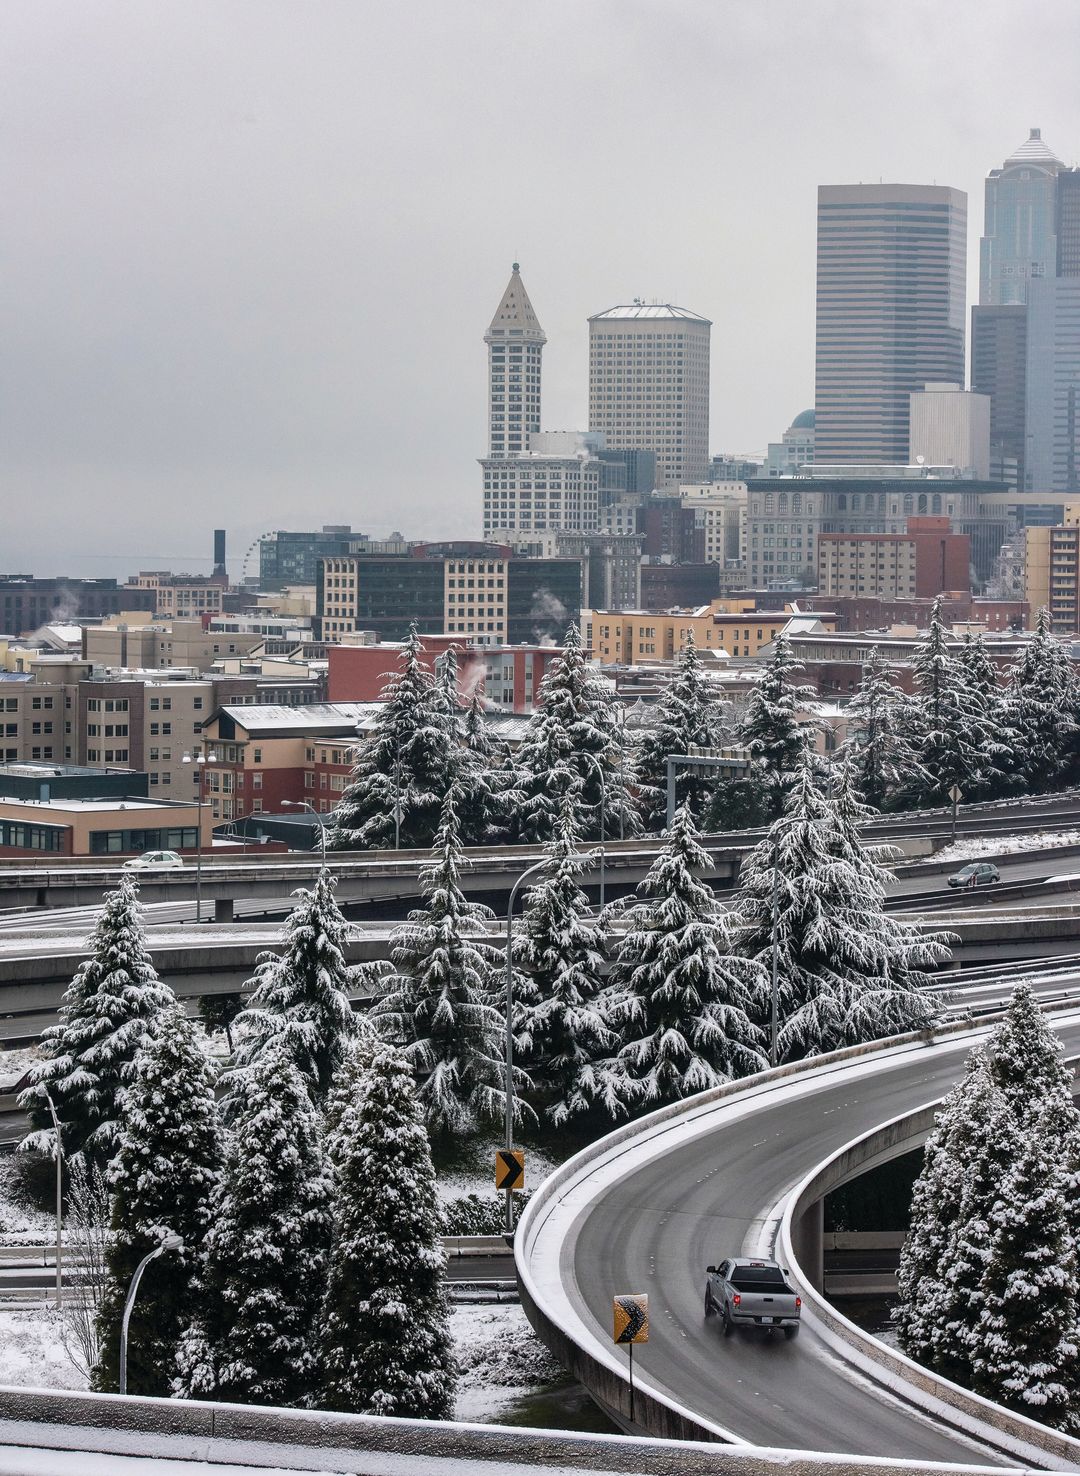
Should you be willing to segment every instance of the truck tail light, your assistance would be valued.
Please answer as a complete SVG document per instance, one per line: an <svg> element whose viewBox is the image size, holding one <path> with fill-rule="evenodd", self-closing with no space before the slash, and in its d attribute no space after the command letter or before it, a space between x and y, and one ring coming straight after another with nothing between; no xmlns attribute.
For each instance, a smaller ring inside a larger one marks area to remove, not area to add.
<svg viewBox="0 0 1080 1476"><path fill-rule="evenodd" d="M733 1305L737 1306L741 1305L741 1297L739 1293L734 1293L732 1298L733 1302Z"/></svg>
<svg viewBox="0 0 1080 1476"><path fill-rule="evenodd" d="M801 1297L796 1296L795 1301L796 1310L801 1309L802 1304Z"/></svg>

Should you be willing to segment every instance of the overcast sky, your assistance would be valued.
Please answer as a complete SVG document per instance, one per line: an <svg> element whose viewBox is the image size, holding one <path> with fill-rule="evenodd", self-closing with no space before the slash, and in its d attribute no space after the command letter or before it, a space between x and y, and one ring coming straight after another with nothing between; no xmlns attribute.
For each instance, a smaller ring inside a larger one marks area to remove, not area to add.
<svg viewBox="0 0 1080 1476"><path fill-rule="evenodd" d="M552 0L5 0L0 58L0 489L0 570L122 575L140 566L208 568L212 527L228 528L232 571L260 531L343 521L376 534L478 536L485 428L483 335L516 258L545 333L544 428L585 426L588 314L637 296L674 301L713 319L712 449L760 450L812 401L815 186L878 179L949 184L969 192L970 298L982 221L982 178L1037 126L1066 163L1080 161L1080 5L1066 0Z"/></svg>

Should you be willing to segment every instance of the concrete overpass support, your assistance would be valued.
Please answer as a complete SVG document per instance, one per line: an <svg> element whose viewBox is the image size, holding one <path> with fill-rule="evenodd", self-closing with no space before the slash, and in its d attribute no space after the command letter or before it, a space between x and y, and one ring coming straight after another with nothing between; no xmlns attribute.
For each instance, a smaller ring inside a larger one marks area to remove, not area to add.
<svg viewBox="0 0 1080 1476"><path fill-rule="evenodd" d="M793 1241L799 1265L808 1283L820 1294L824 1288L824 1244L823 1235L824 1213L824 1198L819 1198L804 1209L799 1217L793 1237Z"/></svg>
<svg viewBox="0 0 1080 1476"><path fill-rule="evenodd" d="M214 922L219 923L225 923L234 921L234 897L217 897L214 902Z"/></svg>

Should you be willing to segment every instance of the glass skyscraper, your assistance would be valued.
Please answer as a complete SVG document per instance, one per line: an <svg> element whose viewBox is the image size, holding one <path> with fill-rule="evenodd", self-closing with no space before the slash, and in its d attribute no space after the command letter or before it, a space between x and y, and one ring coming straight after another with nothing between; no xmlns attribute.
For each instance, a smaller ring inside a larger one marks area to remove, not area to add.
<svg viewBox="0 0 1080 1476"><path fill-rule="evenodd" d="M1056 274L1055 197L1055 177L1062 164L1041 138L1041 129L1031 128L1029 138L1008 157L1001 169L990 170L985 183L984 233L980 243L980 306L996 306L1027 302L1028 282Z"/></svg>

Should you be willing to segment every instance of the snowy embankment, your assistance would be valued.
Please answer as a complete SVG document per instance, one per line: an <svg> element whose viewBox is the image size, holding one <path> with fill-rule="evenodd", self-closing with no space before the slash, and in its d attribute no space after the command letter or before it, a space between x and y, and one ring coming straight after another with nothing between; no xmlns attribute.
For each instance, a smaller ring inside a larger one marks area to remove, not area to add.
<svg viewBox="0 0 1080 1476"><path fill-rule="evenodd" d="M1014 836L993 836L973 837L960 840L934 853L933 861L957 861L973 859L987 855L1003 855L1069 846L1080 846L1080 829L1041 833L1027 833Z"/></svg>

